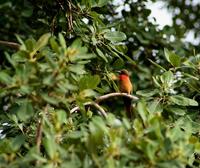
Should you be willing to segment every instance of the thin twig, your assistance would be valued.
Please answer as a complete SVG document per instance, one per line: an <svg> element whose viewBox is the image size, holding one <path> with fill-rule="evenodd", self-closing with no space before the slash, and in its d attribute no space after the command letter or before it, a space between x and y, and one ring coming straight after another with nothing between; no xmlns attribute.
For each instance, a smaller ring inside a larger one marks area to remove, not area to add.
<svg viewBox="0 0 200 168"><path fill-rule="evenodd" d="M135 96L125 93L118 93L114 92L116 93L110 93L99 97L94 101L96 102L88 102L84 103L84 106L93 106L97 109L98 109L101 115L105 117L107 116L106 112L105 111L98 103L100 103L100 102L110 98L113 97L127 97L134 101L137 101L139 98ZM75 107L69 111L71 112L69 113L73 113L77 111L80 111L80 107L77 106Z"/></svg>
<svg viewBox="0 0 200 168"><path fill-rule="evenodd" d="M48 110L48 105L46 105L43 112L44 112L44 113L38 121L37 129L36 136L36 145L38 153L40 152L40 150L42 139L43 125L43 115L47 114Z"/></svg>
<svg viewBox="0 0 200 168"><path fill-rule="evenodd" d="M51 34L54 34L56 26L56 21L57 13L53 18L51 24L51 29L50 27L51 31Z"/></svg>
<svg viewBox="0 0 200 168"><path fill-rule="evenodd" d="M38 122L37 126L36 139L36 147L39 154L40 151L41 142L42 134L42 127L43 123L42 125L42 119L39 119Z"/></svg>
<svg viewBox="0 0 200 168"><path fill-rule="evenodd" d="M84 106L93 106L100 111L101 115L105 117L107 117L107 115L103 108L101 106L94 102L88 102L84 103ZM80 110L80 107L77 106L75 107L69 111L71 112L69 113L73 113Z"/></svg>
<svg viewBox="0 0 200 168"><path fill-rule="evenodd" d="M8 47L18 50L20 48L20 44L14 42L4 41L0 40L0 45L8 46Z"/></svg>
<svg viewBox="0 0 200 168"><path fill-rule="evenodd" d="M58 0L57 1L60 7L63 11L65 11L64 7L60 1Z"/></svg>
<svg viewBox="0 0 200 168"><path fill-rule="evenodd" d="M68 8L67 13L68 27L69 32L71 32L73 29L73 24L72 11L72 4L71 0L67 0L68 5L67 3Z"/></svg>
<svg viewBox="0 0 200 168"><path fill-rule="evenodd" d="M100 103L100 102L110 98L113 97L117 97L115 96L120 97L127 97L133 100L133 101L137 101L139 98L135 96L125 93L118 93L114 92L116 93L111 93L98 97L95 101L96 103Z"/></svg>

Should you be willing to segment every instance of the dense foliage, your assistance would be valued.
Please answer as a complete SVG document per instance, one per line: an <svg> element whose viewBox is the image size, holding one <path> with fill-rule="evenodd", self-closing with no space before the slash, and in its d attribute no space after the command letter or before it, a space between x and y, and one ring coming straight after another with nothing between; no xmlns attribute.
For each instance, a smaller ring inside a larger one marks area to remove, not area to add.
<svg viewBox="0 0 200 168"><path fill-rule="evenodd" d="M0 52L1 56L0 75L0 126L1 130L0 139L0 167L42 167L46 168L61 167L65 168L90 167L107 167L111 168L122 167L152 168L156 167L163 168L199 167L200 144L199 139L199 98L200 56L196 47L191 44L184 43L182 39L187 31L194 28L186 24L183 31L182 27L177 25L165 27L161 29L147 19L151 12L146 5L146 0L126 0L118 6L115 2L104 0L58 0L54 1L50 0L5 0L0 2L0 21L1 31ZM85 103L94 102L99 96L118 91L118 85L115 79L116 71L125 68L129 70L134 87L134 94L140 98L137 102L133 102L134 110L134 119L130 120L125 114L123 102L120 97L107 99L98 104L108 113L106 118L99 113L99 107L85 106ZM20 47L11 44L7 41L20 43ZM79 107L78 112L71 113L75 107ZM119 13L116 12L119 7L124 9ZM173 9L173 5L169 0L168 4ZM174 18L181 17L183 15L175 15Z"/></svg>

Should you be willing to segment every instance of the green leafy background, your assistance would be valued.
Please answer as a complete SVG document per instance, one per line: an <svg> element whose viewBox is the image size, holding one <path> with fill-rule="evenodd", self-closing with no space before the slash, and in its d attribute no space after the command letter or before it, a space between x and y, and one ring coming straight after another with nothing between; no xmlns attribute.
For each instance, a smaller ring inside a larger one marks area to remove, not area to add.
<svg viewBox="0 0 200 168"><path fill-rule="evenodd" d="M199 139L199 94L200 58L198 46L182 41L187 32L192 30L198 38L199 28L197 24L199 16L199 2L195 7L184 2L167 1L165 5L172 10L179 9L183 11L187 10L194 15L194 19L187 22L184 12L173 13L173 25L160 28L149 20L150 11L145 0L138 1L124 0L120 7L129 6L130 10L124 8L120 14L115 12L118 7L113 1L97 0L78 0L74 1L54 0L1 0L0 5L0 36L0 122L0 167L4 168L33 167L52 168L105 167L114 168L119 167L156 168L166 168L199 167L200 144ZM118 97L107 99L99 104L107 113L106 119L98 113L98 109L89 106L85 108L84 103L93 102L100 96L113 92L118 92L118 84L116 80L117 71L124 68L128 69L134 86L133 94L139 97L138 102L133 102L134 110L134 119L126 118L122 99ZM14 42L20 45L19 49L6 45L1 41ZM79 112L70 113L72 108L79 106ZM180 20L186 24L178 25L176 20ZM174 40L169 39L173 34Z"/></svg>

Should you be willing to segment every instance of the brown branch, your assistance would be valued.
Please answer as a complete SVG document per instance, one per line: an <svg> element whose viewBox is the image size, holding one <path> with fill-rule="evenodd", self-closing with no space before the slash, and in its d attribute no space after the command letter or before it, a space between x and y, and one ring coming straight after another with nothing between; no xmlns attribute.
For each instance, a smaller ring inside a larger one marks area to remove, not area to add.
<svg viewBox="0 0 200 168"><path fill-rule="evenodd" d="M98 109L101 115L105 117L107 117L107 115L105 111L98 103L100 103L100 102L110 98L113 97L127 97L134 101L137 101L139 98L135 96L125 93L118 93L114 92L116 93L110 93L99 97L94 101L96 102L88 102L84 103L84 106L93 106L97 109ZM69 113L73 113L77 111L80 111L80 107L77 106L75 107L69 111L71 112Z"/></svg>
<svg viewBox="0 0 200 168"><path fill-rule="evenodd" d="M39 119L37 126L36 139L36 147L39 154L40 150L42 136L42 127L43 123L42 125L42 119Z"/></svg>
<svg viewBox="0 0 200 168"><path fill-rule="evenodd" d="M36 147L39 154L40 150L42 139L43 125L43 115L47 114L48 110L48 105L46 105L44 109L44 113L38 121L37 127L36 138Z"/></svg>
<svg viewBox="0 0 200 168"><path fill-rule="evenodd" d="M52 34L54 34L56 26L56 21L57 13L53 18L51 22L51 26L50 30Z"/></svg>
<svg viewBox="0 0 200 168"><path fill-rule="evenodd" d="M4 41L0 40L0 45L7 46L14 49L19 50L20 46L20 44L14 42Z"/></svg>
<svg viewBox="0 0 200 168"><path fill-rule="evenodd" d="M67 4L68 2L67 6L68 8L67 9L67 13L68 27L69 32L71 32L73 29L73 24L72 11L72 4L71 0L67 0Z"/></svg>
<svg viewBox="0 0 200 168"><path fill-rule="evenodd" d="M96 103L100 103L100 102L110 98L113 97L127 97L133 100L133 101L137 101L139 98L135 96L125 93L118 93L114 92L116 93L111 93L98 97L95 101Z"/></svg>
<svg viewBox="0 0 200 168"><path fill-rule="evenodd" d="M83 106L93 106L97 109L98 109L101 115L105 117L107 117L107 115L103 108L101 106L94 102L87 102L83 104L85 105ZM75 107L69 111L71 112L69 113L73 113L80 110L81 109L77 106Z"/></svg>
<svg viewBox="0 0 200 168"><path fill-rule="evenodd" d="M57 1L60 7L63 11L65 11L64 7L60 1L58 0Z"/></svg>

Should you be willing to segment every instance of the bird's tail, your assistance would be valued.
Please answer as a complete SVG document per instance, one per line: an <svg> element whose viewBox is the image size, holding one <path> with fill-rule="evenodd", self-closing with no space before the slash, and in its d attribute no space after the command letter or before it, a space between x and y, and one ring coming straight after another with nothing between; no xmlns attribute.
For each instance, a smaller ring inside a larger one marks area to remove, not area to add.
<svg viewBox="0 0 200 168"><path fill-rule="evenodd" d="M130 98L126 97L123 98L125 108L126 110L126 114L128 118L132 119L133 117L133 113L132 104L132 100Z"/></svg>

